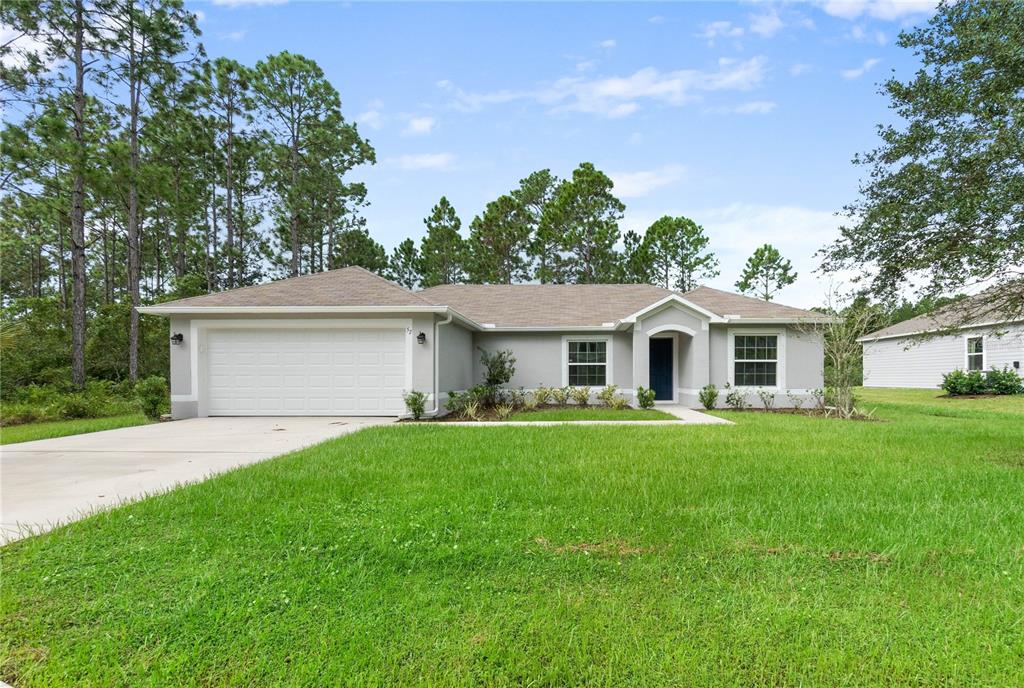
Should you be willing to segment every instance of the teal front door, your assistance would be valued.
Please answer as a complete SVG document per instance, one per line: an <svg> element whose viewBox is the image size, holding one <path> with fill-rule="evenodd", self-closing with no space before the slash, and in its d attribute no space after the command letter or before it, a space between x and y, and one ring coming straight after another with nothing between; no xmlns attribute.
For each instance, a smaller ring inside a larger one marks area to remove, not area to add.
<svg viewBox="0 0 1024 688"><path fill-rule="evenodd" d="M654 391L656 400L672 401L673 397L673 340L669 338L650 338L649 343L649 378L650 386Z"/></svg>

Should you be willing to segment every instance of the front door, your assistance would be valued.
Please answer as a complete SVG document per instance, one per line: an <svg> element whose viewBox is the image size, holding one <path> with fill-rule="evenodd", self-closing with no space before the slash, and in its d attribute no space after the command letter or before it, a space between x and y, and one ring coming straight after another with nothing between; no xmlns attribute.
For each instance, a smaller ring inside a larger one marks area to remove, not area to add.
<svg viewBox="0 0 1024 688"><path fill-rule="evenodd" d="M650 338L649 343L649 375L650 385L655 393L655 399L661 401L671 401L673 397L673 338Z"/></svg>

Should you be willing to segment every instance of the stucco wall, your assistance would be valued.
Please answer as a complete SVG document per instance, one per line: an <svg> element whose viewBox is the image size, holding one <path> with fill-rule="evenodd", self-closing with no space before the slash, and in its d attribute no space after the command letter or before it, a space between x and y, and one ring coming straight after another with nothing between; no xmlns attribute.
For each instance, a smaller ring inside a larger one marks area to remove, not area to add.
<svg viewBox="0 0 1024 688"><path fill-rule="evenodd" d="M473 367L472 360L478 356L479 352L474 349L473 333L455 323L440 326L438 330L440 343L439 378L439 391L442 396L451 391L465 390L473 385Z"/></svg>
<svg viewBox="0 0 1024 688"><path fill-rule="evenodd" d="M703 317L682 307L673 305L641 319L633 328L633 366L638 373L634 381L637 386L649 387L649 340L651 336L659 336L674 333L678 355L675 361L676 383L675 395L678 403L689 406L696 405L696 390L708 383L710 348L708 325ZM684 332L662 329L666 327L682 327L690 332Z"/></svg>
<svg viewBox="0 0 1024 688"><path fill-rule="evenodd" d="M516 372L509 386L532 389L542 384L550 387L563 385L563 359L562 342L563 336L597 337L610 337L612 367L610 383L625 388L632 387L632 342L630 333L485 333L474 333L473 379L478 382L483 380L483 372L478 347L490 351L510 348L516 356Z"/></svg>
<svg viewBox="0 0 1024 688"><path fill-rule="evenodd" d="M1024 375L1024 325L1018 324L994 328L971 328L955 334L933 337L896 338L865 343L863 348L864 384L870 387L938 388L942 381L942 375L956 369L966 370L966 339L971 336L984 336L985 368L1012 366L1015 360L1021 365L1017 373Z"/></svg>
<svg viewBox="0 0 1024 688"><path fill-rule="evenodd" d="M729 324L711 326L710 339L710 382L720 389L719 405L724 406L725 394L723 389L729 381L728 359L731 342L730 331L775 333L783 332L785 336L785 351L782 361L784 368L780 388L776 394L776 407L789 407L793 405L789 397L790 393L806 400L810 398L808 391L823 387L824 346L821 334L817 332L806 332L798 328L781 325L751 325ZM760 401L755 390L751 390L745 394L748 403L759 406Z"/></svg>

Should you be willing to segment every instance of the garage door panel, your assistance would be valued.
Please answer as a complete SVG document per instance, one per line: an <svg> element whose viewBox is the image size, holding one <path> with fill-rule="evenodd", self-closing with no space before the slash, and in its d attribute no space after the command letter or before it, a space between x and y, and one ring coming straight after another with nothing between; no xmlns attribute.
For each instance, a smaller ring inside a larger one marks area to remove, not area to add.
<svg viewBox="0 0 1024 688"><path fill-rule="evenodd" d="M310 414L402 413L405 407L402 399L406 378L406 331L398 328L359 330L321 328L295 329L269 327L264 329L210 330L207 335L207 410L212 415L281 414L303 415Z"/></svg>

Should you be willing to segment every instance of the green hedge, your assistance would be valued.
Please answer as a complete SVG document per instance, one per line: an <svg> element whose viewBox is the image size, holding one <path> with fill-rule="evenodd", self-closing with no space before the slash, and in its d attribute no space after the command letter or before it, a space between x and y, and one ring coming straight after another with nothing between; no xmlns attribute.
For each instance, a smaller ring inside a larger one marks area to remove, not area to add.
<svg viewBox="0 0 1024 688"><path fill-rule="evenodd" d="M1006 367L999 369L994 367L987 371L976 371L965 372L958 369L943 375L942 389L952 396L971 395L1008 395L1024 393L1024 382L1013 369Z"/></svg>

